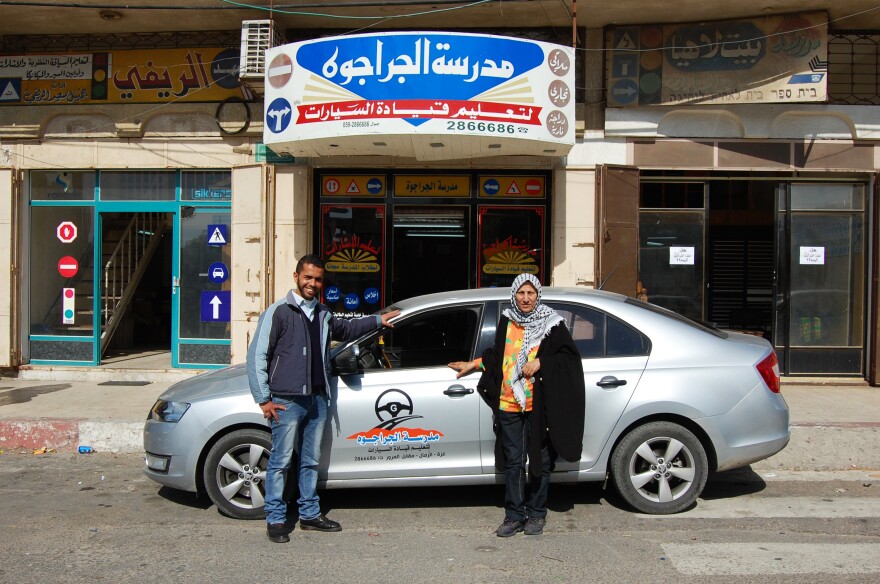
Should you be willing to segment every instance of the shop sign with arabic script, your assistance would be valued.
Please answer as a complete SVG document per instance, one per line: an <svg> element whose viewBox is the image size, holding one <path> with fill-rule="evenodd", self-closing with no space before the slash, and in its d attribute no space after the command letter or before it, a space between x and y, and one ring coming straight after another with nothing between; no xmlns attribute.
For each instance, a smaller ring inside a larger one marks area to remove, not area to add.
<svg viewBox="0 0 880 584"><path fill-rule="evenodd" d="M554 44L489 35L428 32L398 32L334 37L294 43L266 50L265 144L287 144L339 136L393 134L436 136L450 135L493 136L500 140L515 139L570 145L575 144L574 51L570 48Z"/></svg>

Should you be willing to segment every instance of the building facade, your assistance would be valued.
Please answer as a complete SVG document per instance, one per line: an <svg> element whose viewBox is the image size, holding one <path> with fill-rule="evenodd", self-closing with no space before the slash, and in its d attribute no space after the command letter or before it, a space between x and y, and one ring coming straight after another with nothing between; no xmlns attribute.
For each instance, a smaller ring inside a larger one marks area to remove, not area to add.
<svg viewBox="0 0 880 584"><path fill-rule="evenodd" d="M568 146L470 136L366 135L355 126L308 145L272 139L268 84L242 74L245 29L214 18L214 32L195 34L150 21L125 36L92 32L71 37L49 29L4 35L0 71L0 240L5 247L0 283L11 301L0 308L0 367L97 366L118 352L168 351L170 367L202 369L241 362L260 311L288 290L297 257L319 252L329 265L325 301L343 316L367 313L412 295L452 289L507 285L519 271L530 271L551 285L598 287L645 299L719 326L763 336L773 342L786 375L841 375L874 379L876 344L874 200L878 134L873 119L880 101L876 71L879 35L826 12L767 14L756 6L679 15L675 23L666 16L576 18L575 4L554 2L552 16L537 18L518 2L500 12L484 5L480 29L462 28L460 17L415 29L522 39L573 49L573 138ZM307 29L295 16L272 16L267 47L337 36L348 31ZM780 50L813 73L803 84L779 84ZM721 75L733 85L715 87L705 81ZM240 13L237 22L252 22L253 13Z"/></svg>

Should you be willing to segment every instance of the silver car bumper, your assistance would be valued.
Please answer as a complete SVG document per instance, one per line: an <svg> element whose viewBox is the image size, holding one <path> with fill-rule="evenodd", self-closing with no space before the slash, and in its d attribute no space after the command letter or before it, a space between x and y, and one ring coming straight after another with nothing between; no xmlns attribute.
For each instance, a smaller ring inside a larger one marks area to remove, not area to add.
<svg viewBox="0 0 880 584"><path fill-rule="evenodd" d="M163 485L177 489L192 492L197 491L196 480L197 454L198 450L191 448L192 444L182 440L178 424L151 420L147 420L144 427L144 447L146 454L144 474L151 479ZM167 466L164 472L150 468L148 461L152 458L166 459ZM191 449L182 452L175 449L187 446Z"/></svg>
<svg viewBox="0 0 880 584"><path fill-rule="evenodd" d="M790 442L791 432L789 409L782 395L772 393L761 382L735 406L725 414L697 420L709 434L716 448L717 470L721 471L739 467L768 458L782 450Z"/></svg>

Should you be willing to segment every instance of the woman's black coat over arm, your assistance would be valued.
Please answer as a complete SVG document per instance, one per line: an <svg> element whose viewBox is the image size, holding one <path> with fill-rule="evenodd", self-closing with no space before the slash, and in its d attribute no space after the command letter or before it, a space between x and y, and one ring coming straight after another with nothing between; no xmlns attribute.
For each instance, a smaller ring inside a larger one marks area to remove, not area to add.
<svg viewBox="0 0 880 584"><path fill-rule="evenodd" d="M540 460L540 449L545 440L549 437L550 449L566 461L575 462L580 459L584 432L585 388L581 357L566 326L560 324L553 327L540 344L537 355L542 364L535 380L530 429L529 460ZM509 320L502 316L497 329L494 346L486 350L482 355L484 371L478 385L478 390L486 403L497 413L499 408L502 376L501 368ZM503 468L499 437L496 424L496 463ZM529 474L540 475L540 464L531 464Z"/></svg>

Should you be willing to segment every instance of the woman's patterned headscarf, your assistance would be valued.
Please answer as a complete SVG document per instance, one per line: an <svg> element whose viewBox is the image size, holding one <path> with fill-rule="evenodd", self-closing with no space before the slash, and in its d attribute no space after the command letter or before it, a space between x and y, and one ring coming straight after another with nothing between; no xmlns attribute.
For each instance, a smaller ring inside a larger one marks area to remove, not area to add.
<svg viewBox="0 0 880 584"><path fill-rule="evenodd" d="M511 307L504 310L503 314L508 318L525 329L523 343L516 360L515 379L512 385L515 398L521 407L525 408L525 381L522 377L522 368L526 363L529 352L540 344L543 339L555 325L563 321L562 317L553 309L541 303L542 287L538 278L530 274L524 273L517 276L511 287ZM537 295L535 308L531 312L525 313L520 310L516 302L516 293L526 282L535 288Z"/></svg>

